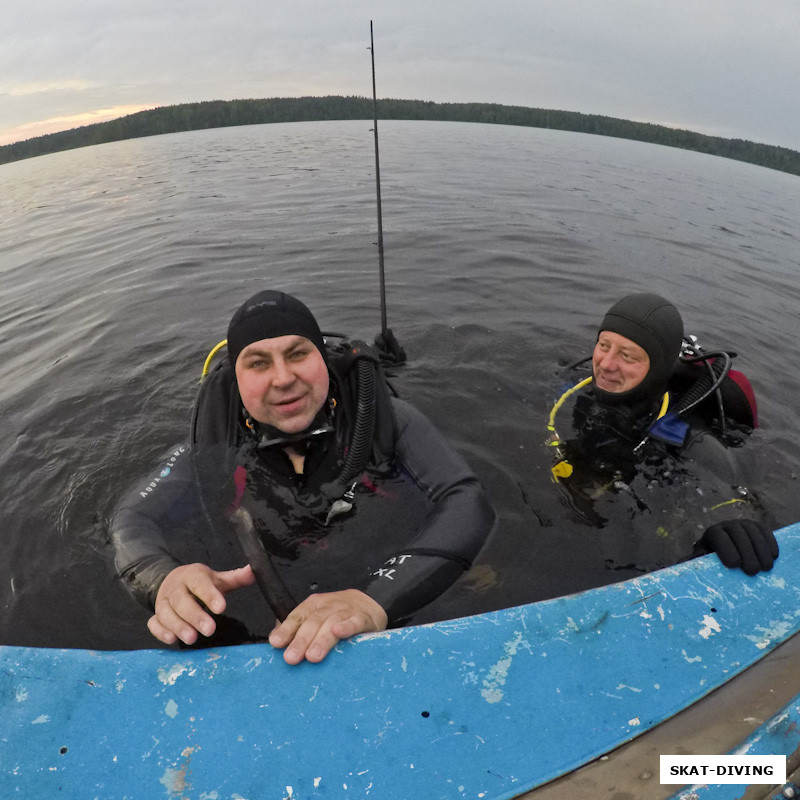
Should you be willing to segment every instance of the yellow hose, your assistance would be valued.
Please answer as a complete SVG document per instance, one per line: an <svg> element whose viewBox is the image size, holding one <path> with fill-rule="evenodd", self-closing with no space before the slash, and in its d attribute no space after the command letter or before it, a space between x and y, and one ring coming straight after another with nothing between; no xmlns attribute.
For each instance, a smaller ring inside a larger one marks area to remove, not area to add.
<svg viewBox="0 0 800 800"><path fill-rule="evenodd" d="M592 380L592 376L589 376L565 392L557 401L554 405L550 413L547 427L549 431L555 432L555 417L558 411L566 400L574 393L589 384Z"/></svg>
<svg viewBox="0 0 800 800"><path fill-rule="evenodd" d="M216 345L210 352L207 357L204 364L201 377L201 381L205 378L209 371L211 363L214 357L222 347L226 346L228 340L223 340Z"/></svg>

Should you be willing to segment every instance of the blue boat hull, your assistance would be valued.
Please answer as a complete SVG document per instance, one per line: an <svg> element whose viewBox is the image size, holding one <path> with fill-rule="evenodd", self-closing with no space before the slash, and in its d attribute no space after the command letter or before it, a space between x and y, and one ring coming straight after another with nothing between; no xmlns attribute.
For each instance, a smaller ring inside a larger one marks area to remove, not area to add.
<svg viewBox="0 0 800 800"><path fill-rule="evenodd" d="M340 645L323 664L289 667L269 645L248 645L201 651L151 650L116 652L0 647L0 788L2 797L205 798L398 798L513 798L587 764L680 712L753 665L800 629L800 523L777 532L782 552L772 572L753 577L722 567L715 556L708 556L629 581L565 597L457 620L363 636Z"/></svg>

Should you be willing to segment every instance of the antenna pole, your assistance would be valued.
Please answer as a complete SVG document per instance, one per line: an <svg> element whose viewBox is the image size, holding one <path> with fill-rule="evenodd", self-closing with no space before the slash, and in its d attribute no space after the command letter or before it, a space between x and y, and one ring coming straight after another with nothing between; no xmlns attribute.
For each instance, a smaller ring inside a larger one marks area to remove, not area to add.
<svg viewBox="0 0 800 800"><path fill-rule="evenodd" d="M375 67L375 60L373 30L373 24L370 20L370 44L372 71L373 109L373 121L376 179L378 239L380 291L381 315L381 332L385 337L387 330L386 296L385 285L384 250L382 216L380 169L379 154L377 102Z"/></svg>
<svg viewBox="0 0 800 800"><path fill-rule="evenodd" d="M373 108L373 121L375 160L378 235L381 320L381 332L375 337L375 344L383 360L395 364L403 364L406 360L406 355L404 350L397 341L392 331L387 325L383 230L378 132L377 94L376 89L374 43L373 34L373 24L370 20L370 46L372 66Z"/></svg>

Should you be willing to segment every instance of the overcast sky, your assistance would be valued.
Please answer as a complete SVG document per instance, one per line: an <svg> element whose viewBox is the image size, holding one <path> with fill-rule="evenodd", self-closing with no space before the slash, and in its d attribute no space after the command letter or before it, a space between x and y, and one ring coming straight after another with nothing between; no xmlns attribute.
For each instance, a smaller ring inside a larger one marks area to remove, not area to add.
<svg viewBox="0 0 800 800"><path fill-rule="evenodd" d="M309 95L370 95L369 22L374 21L379 96L449 102L477 101L571 110L670 125L716 135L800 148L800 0L458 0L341 0L334 2L291 0L4 0L0 26L0 144L126 114L148 107L204 100Z"/></svg>

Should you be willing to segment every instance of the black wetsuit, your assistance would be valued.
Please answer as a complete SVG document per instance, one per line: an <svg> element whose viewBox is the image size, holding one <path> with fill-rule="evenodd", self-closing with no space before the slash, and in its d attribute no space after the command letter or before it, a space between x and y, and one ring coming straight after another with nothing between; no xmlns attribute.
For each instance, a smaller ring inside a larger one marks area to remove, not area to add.
<svg viewBox="0 0 800 800"><path fill-rule="evenodd" d="M690 431L684 444L679 447L649 437L638 449L658 411L658 406L632 409L626 406L606 406L596 401L591 390L578 397L573 415L574 435L562 444L562 455L573 471L557 483L564 492L569 518L593 529L589 546L597 549L609 569L647 572L675 564L707 551L698 543L709 525L729 519L762 519L763 511L754 495L746 489L735 458L736 450L725 445L699 413L689 417Z"/></svg>
<svg viewBox="0 0 800 800"><path fill-rule="evenodd" d="M481 484L467 464L418 410L382 390L371 455L365 473L358 478L353 509L326 521L333 501L324 491L339 474L350 442L355 399L346 379L336 380L336 410L328 421L331 429L307 440L303 475L296 474L283 446L263 446L258 433L247 429L228 366L211 375L218 385L207 390L206 417L219 421L219 431L210 433L195 421L192 442L176 447L155 474L131 491L116 509L111 526L117 571L137 600L151 609L163 577L180 564L202 562L217 570L241 566L244 558L231 539L227 512L235 495L232 474L237 467L246 469L246 492L242 499L282 579L298 603L312 593L354 588L366 592L386 609L390 625L398 623L444 591L472 562L494 525L495 515ZM247 624L255 635L267 635L274 620L261 604L256 618L250 613Z"/></svg>

